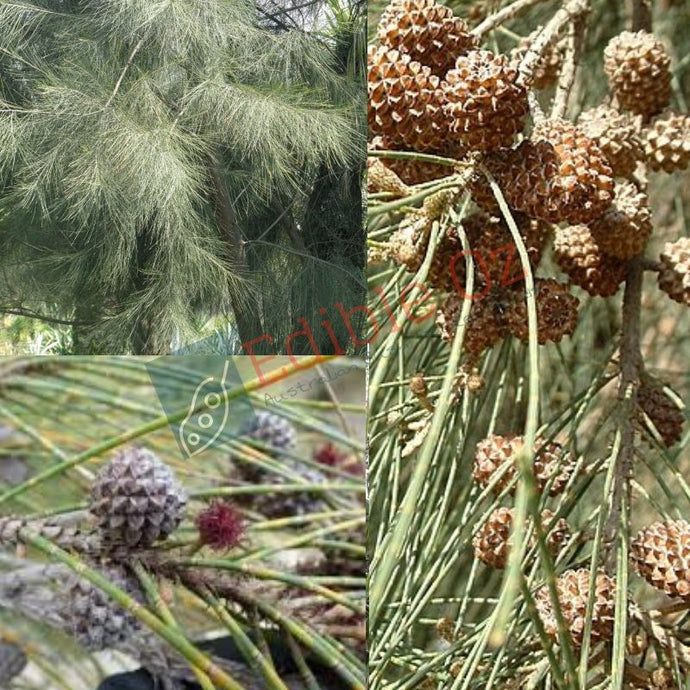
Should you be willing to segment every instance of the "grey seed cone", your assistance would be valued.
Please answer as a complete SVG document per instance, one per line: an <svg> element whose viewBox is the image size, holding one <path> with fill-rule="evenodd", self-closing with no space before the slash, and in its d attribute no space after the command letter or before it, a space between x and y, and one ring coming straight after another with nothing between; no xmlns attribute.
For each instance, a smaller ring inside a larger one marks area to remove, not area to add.
<svg viewBox="0 0 690 690"><path fill-rule="evenodd" d="M287 450L295 446L297 436L295 427L290 421L270 412L264 411L260 411L252 419L247 421L242 427L240 431L240 435L248 437L270 446L277 450Z"/></svg>
<svg viewBox="0 0 690 690"><path fill-rule="evenodd" d="M253 497L252 504L253 508L268 518L275 518L304 515L325 510L327 506L319 494L311 493L307 491L294 491L296 492L263 495L259 494ZM309 484L316 484L323 483L327 478L317 470L302 466L294 468ZM289 485L295 485L295 481L279 475L274 475L264 480L274 484Z"/></svg>
<svg viewBox="0 0 690 690"><path fill-rule="evenodd" d="M119 648L141 630L141 625L133 615L121 607L107 595L87 580L78 576L72 576L67 582L61 611L67 631L82 644L91 650L96 651L108 648ZM140 603L144 603L145 597L136 579L121 566L110 566L106 568L100 568L99 572L113 584L126 592Z"/></svg>
<svg viewBox="0 0 690 690"><path fill-rule="evenodd" d="M175 478L171 470L151 452L142 448L130 448L120 453L103 468L94 481L91 493L90 511L97 519L104 547L146 548L159 539L164 539L176 529L184 518L187 500L185 491Z"/></svg>
<svg viewBox="0 0 690 690"><path fill-rule="evenodd" d="M0 687L4 686L23 671L27 663L27 658L26 654L22 648L16 644L5 642L0 642Z"/></svg>

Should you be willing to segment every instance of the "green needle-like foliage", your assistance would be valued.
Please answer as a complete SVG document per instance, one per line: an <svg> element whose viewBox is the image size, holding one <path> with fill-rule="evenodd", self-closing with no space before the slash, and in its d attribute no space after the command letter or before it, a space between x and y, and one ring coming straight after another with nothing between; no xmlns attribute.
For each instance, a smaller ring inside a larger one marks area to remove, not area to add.
<svg viewBox="0 0 690 690"><path fill-rule="evenodd" d="M30 309L57 304L64 317L75 321L75 352L168 352L172 343L185 344L198 338L198 315L230 315L240 342L270 334L263 347L284 352L284 337L297 328L296 318L305 317L318 327L317 307L343 301L349 308L361 302L362 235L360 182L364 143L359 124L361 69L352 72L346 57L360 47L361 18L352 10L326 34L263 29L255 6L242 0L181 0L153 2L0 2L0 249L2 268L0 302ZM321 228L317 239L311 229L315 194L337 208L342 223ZM317 282L322 289L318 305L303 295ZM334 198L343 179L351 186L347 200ZM328 284L323 275L343 277ZM326 178L332 193L321 189Z"/></svg>

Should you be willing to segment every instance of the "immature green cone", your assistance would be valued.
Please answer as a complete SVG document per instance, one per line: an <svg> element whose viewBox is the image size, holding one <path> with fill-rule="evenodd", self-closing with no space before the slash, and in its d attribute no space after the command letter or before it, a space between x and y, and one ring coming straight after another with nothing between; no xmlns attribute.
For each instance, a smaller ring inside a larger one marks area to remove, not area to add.
<svg viewBox="0 0 690 690"><path fill-rule="evenodd" d="M187 500L186 492L177 482L172 472L157 456L147 449L134 447L119 453L101 469L92 486L89 510L96 518L103 545L107 548L144 548L152 545L155 541L165 538L175 530L184 518Z"/></svg>

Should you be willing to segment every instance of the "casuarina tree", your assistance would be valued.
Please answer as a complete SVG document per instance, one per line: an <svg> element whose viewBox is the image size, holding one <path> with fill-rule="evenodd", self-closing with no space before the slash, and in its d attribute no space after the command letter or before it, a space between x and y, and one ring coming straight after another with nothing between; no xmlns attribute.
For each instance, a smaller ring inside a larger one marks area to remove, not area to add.
<svg viewBox="0 0 690 690"><path fill-rule="evenodd" d="M360 300L362 257L348 245L349 237L361 237L361 196L358 192L363 145L355 111L362 104L357 72L343 55L343 34L351 51L358 31L355 10L339 9L339 19L310 30L274 26L254 4L242 0L108 1L37 0L33 2L0 2L0 264L0 307L22 313L56 315L74 323L74 352L162 353L198 338L200 324L210 317L228 316L236 345L269 333L262 346L282 349L282 336L296 329L299 317L319 323L303 293L316 283L323 289L326 305L343 301L348 309ZM317 242L311 236L314 194L326 180L345 184L358 210L342 225L323 228Z"/></svg>

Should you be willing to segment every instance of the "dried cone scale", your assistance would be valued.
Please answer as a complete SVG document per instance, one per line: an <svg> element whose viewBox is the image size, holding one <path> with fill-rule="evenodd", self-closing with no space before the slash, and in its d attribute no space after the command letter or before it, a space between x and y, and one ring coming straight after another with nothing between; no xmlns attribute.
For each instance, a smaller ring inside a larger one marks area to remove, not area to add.
<svg viewBox="0 0 690 690"><path fill-rule="evenodd" d="M96 518L103 545L108 548L144 548L152 545L155 541L165 538L177 528L184 517L187 499L185 491L177 482L171 470L151 452L145 449L133 447L119 453L101 469L92 486L89 510Z"/></svg>
<svg viewBox="0 0 690 690"><path fill-rule="evenodd" d="M611 168L601 150L594 142L571 123L564 120L553 120L536 128L531 139L526 139L506 155L504 168L499 181L509 205L533 217L554 223L566 222L572 224L587 223L601 216L612 202L614 195L614 184Z"/></svg>
<svg viewBox="0 0 690 690"><path fill-rule="evenodd" d="M612 39L604 50L604 67L610 87L620 106L625 109L648 118L661 112L669 104L671 92L671 82L670 59L661 43L651 34L645 31L631 32L625 31Z"/></svg>
<svg viewBox="0 0 690 690"><path fill-rule="evenodd" d="M645 156L645 148L636 123L628 113L620 112L606 105L601 105L583 112L580 116L577 123L582 132L596 143L604 154L616 177L630 177L634 172L638 161L642 161Z"/></svg>
<svg viewBox="0 0 690 690"><path fill-rule="evenodd" d="M572 643L579 648L583 642L590 588L590 573L588 569L568 570L556 579L557 594L563 616L571 635ZM615 596L616 584L615 579L610 577L603 572L597 572L594 578L595 593L591 621L591 641L595 643L612 639L614 626ZM547 633L554 639L558 639L558 625L548 589L545 585L537 592L536 599L537 610Z"/></svg>
<svg viewBox="0 0 690 690"><path fill-rule="evenodd" d="M429 68L396 51L383 46L370 46L368 50L368 121L370 134L386 137L392 144L421 151L439 150L447 144L447 130L442 110L443 94L439 87L439 79L430 72Z"/></svg>
<svg viewBox="0 0 690 690"><path fill-rule="evenodd" d="M552 279L535 279L535 286L536 291L535 298L537 314L537 339L540 344L551 342L558 343L567 335L572 335L578 324L578 313L579 302L578 298L571 294L567 285ZM526 299L524 290L516 290L511 295L511 299L506 316L508 327L512 335L524 342L528 342L529 338L528 316Z"/></svg>
<svg viewBox="0 0 690 690"><path fill-rule="evenodd" d="M512 544L510 531L514 514L513 508L499 507L491 513L487 520L473 538L473 545L475 557L487 565L499 569L506 568L509 552ZM546 540L547 545L553 557L557 556L563 546L570 537L570 531L566 521L561 518L552 525L554 515L549 511L543 511L541 517L542 526L548 533Z"/></svg>
<svg viewBox="0 0 690 690"><path fill-rule="evenodd" d="M645 132L645 154L647 162L652 170L672 173L687 168L690 161L690 116L682 114L670 113L664 117L656 119Z"/></svg>
<svg viewBox="0 0 690 690"><path fill-rule="evenodd" d="M467 25L461 18L455 17L451 9L432 0L394 0L386 8L382 14L378 29L378 38L380 43L408 55L414 60L430 68L433 73L441 77L455 64L455 58L477 48L477 40L469 33Z"/></svg>
<svg viewBox="0 0 690 690"><path fill-rule="evenodd" d="M678 406L664 391L664 387L661 382L649 379L642 382L637 393L637 403L642 413L647 416L661 438L665 446L670 448L678 443L681 439L685 417L684 412Z"/></svg>
<svg viewBox="0 0 690 690"><path fill-rule="evenodd" d="M639 574L655 588L664 592L670 596L690 599L690 523L684 520L664 521L657 522L641 530L631 544L631 557Z"/></svg>
<svg viewBox="0 0 690 690"><path fill-rule="evenodd" d="M615 294L625 278L626 270L626 264L621 260L604 253L597 243L590 229L585 225L578 225L562 228L556 228L554 236L554 253L557 261L562 270L569 276L573 283L584 289L593 296L609 297Z"/></svg>
<svg viewBox="0 0 690 690"><path fill-rule="evenodd" d="M528 108L526 89L517 83L518 71L511 66L507 57L484 50L477 50L457 58L455 67L446 74L442 87L445 97L444 111L450 122L450 128L466 147L474 151L488 152L511 146L516 135L522 131Z"/></svg>
<svg viewBox="0 0 690 690"><path fill-rule="evenodd" d="M690 306L690 238L682 237L674 242L666 243L660 255L660 268L658 276L659 287L674 301Z"/></svg>
<svg viewBox="0 0 690 690"><path fill-rule="evenodd" d="M524 446L524 437L516 435L491 435L477 443L475 452L473 472L474 479L482 486L488 486L500 473L500 478L494 486L494 493L501 493L517 475L518 469L515 464L515 458ZM561 445L554 442L546 443L541 439L537 439L533 470L537 484L537 488L541 493L548 487L549 496L559 495L564 489L575 470L575 461L571 453L565 451ZM515 486L512 486L511 493L515 492Z"/></svg>
<svg viewBox="0 0 690 690"><path fill-rule="evenodd" d="M644 251L652 232L652 217L647 196L642 192L631 182L626 182L616 186L616 197L610 208L598 219L590 224L590 229L598 247L607 254L616 258L624 260L629 259Z"/></svg>

